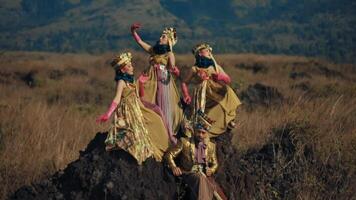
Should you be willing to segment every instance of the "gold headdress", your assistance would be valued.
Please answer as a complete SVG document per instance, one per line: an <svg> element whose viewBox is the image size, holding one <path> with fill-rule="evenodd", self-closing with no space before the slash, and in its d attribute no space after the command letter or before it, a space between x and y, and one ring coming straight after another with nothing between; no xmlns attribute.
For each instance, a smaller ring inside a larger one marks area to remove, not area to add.
<svg viewBox="0 0 356 200"><path fill-rule="evenodd" d="M199 43L201 44L197 44L192 50L192 53L196 56L197 56L200 50L204 49L208 49L210 52L210 58L212 59L215 64L215 68L216 72L223 72L225 73L223 69L218 65L212 53L212 48L209 44L205 43Z"/></svg>
<svg viewBox="0 0 356 200"><path fill-rule="evenodd" d="M212 52L212 48L209 44L205 43L199 43L201 44L197 44L192 50L192 53L195 55L197 55L198 52L203 49L207 49L211 52Z"/></svg>
<svg viewBox="0 0 356 200"><path fill-rule="evenodd" d="M169 46L170 46L172 52L172 48L177 42L176 29L171 27L167 27L169 28L165 28L162 33L162 34L166 34L168 39Z"/></svg>
<svg viewBox="0 0 356 200"><path fill-rule="evenodd" d="M204 113L200 110L198 110L196 114L196 118L194 126L194 129L198 130L202 130L209 131L209 129L210 129L212 125L215 121L214 121L211 119Z"/></svg>
<svg viewBox="0 0 356 200"><path fill-rule="evenodd" d="M120 67L127 65L125 64L131 63L132 56L130 52L127 52L123 53L115 57L111 63L111 66L115 68L117 67L121 68Z"/></svg>

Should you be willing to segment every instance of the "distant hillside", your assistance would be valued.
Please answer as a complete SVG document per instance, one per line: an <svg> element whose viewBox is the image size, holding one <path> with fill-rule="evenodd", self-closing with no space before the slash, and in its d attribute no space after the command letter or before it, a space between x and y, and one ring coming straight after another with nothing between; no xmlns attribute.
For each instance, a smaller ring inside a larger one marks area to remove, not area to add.
<svg viewBox="0 0 356 200"><path fill-rule="evenodd" d="M127 1L103 0L99 1L89 0L53 0L49 1L37 0L0 0L0 14L1 18L0 27L0 49L5 50L34 50L68 52L100 52L137 47L130 37L129 32L130 24L137 21L141 22L144 26L140 31L144 39L153 42L157 39L162 28L166 26L173 26L177 27L180 40L176 47L177 52L188 52L196 42L207 41L213 44L215 51L222 53L229 52L248 52L272 54L287 54L324 57L340 62L356 62L356 3L348 0L223 0L220 1L206 0L189 1L185 0L139 0Z"/></svg>

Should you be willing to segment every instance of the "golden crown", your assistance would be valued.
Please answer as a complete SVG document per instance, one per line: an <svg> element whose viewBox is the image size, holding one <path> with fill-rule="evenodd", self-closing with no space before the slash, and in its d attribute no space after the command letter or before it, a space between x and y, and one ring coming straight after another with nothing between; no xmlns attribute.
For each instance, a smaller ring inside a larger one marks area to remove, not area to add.
<svg viewBox="0 0 356 200"><path fill-rule="evenodd" d="M127 52L123 53L119 55L114 58L111 64L114 67L118 67L116 66L120 67L124 66L129 63L131 63L132 55L130 52Z"/></svg>
<svg viewBox="0 0 356 200"><path fill-rule="evenodd" d="M197 44L192 50L192 52L195 56L200 50L204 49L208 49L211 53L212 52L212 48L209 44L205 43L199 43L201 44Z"/></svg>
<svg viewBox="0 0 356 200"><path fill-rule="evenodd" d="M200 110L198 110L196 114L197 115L196 117L196 121L194 125L194 129L203 130L207 131L211 128L213 123L215 123L215 121L209 118L205 113Z"/></svg>
<svg viewBox="0 0 356 200"><path fill-rule="evenodd" d="M176 29L171 27L167 27L169 28L165 28L162 33L162 34L166 34L168 38L168 39L171 43L171 44L173 47L176 43L177 42Z"/></svg>

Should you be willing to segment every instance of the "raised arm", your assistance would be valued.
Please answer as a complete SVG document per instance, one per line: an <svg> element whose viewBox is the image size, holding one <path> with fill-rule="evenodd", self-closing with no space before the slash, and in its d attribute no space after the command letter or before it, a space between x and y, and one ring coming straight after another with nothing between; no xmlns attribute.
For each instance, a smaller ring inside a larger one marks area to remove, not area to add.
<svg viewBox="0 0 356 200"><path fill-rule="evenodd" d="M174 66L175 68L175 56L173 52L168 52L168 61L169 67L171 70Z"/></svg>
<svg viewBox="0 0 356 200"><path fill-rule="evenodd" d="M138 23L136 23L131 26L131 33L136 42L147 52L149 53L149 52L151 48L151 46L142 40L140 36L138 35L137 30L142 26Z"/></svg>
<svg viewBox="0 0 356 200"><path fill-rule="evenodd" d="M125 82L123 80L119 80L116 85L116 93L114 98L109 108L106 113L103 114L99 117L98 117L96 121L99 122L105 122L110 118L112 114L120 103L121 99L122 92L124 87L125 87Z"/></svg>
<svg viewBox="0 0 356 200"><path fill-rule="evenodd" d="M180 71L176 65L175 64L175 56L173 52L168 52L168 67L169 71L177 77L179 77L180 73Z"/></svg>

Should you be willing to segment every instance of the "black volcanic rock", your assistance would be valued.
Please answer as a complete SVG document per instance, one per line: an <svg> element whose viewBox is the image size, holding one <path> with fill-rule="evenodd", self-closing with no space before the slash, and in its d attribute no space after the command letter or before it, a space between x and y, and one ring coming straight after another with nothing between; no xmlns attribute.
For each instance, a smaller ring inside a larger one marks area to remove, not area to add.
<svg viewBox="0 0 356 200"><path fill-rule="evenodd" d="M38 184L23 187L14 194L10 199L103 199L150 199L154 200L159 199L172 199L176 192L176 186L174 181L174 177L167 172L161 163L157 163L152 159L148 159L142 166L138 166L134 158L124 151L118 151L106 152L104 145L106 134L98 133L94 139L89 144L84 152L81 152L80 158L72 163L63 171L57 172L53 177Z"/></svg>
<svg viewBox="0 0 356 200"><path fill-rule="evenodd" d="M309 138L314 129L307 124L293 123L295 124L285 124L272 130L272 136L261 149L252 149L242 155L231 145L232 133L228 132L213 140L217 145L219 165L218 173L214 176L230 199L296 199L303 189L311 189L321 199L350 199L352 195L352 181L356 176L352 171L337 165L326 165L317 160L313 147L313 141ZM162 164L149 159L141 166L137 165L135 160L128 154L123 151L106 152L104 148L104 142L106 135L99 133L89 144L84 152L81 152L79 159L69 164L65 170L58 172L50 178L39 183L22 187L8 199L28 200L37 199L129 199L153 199L157 200L164 199L177 199L179 178L175 178ZM318 184L310 186L304 184L308 176L315 177Z"/></svg>

